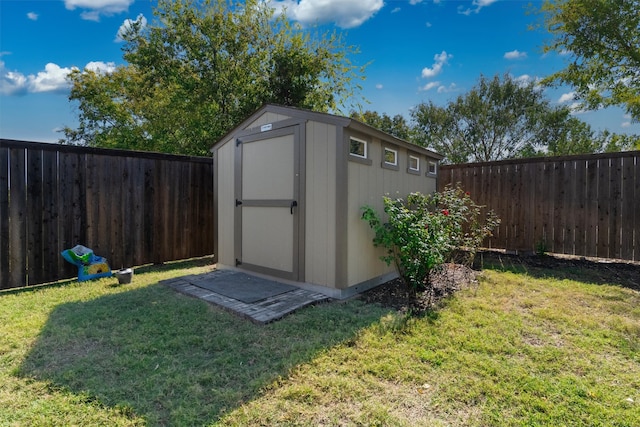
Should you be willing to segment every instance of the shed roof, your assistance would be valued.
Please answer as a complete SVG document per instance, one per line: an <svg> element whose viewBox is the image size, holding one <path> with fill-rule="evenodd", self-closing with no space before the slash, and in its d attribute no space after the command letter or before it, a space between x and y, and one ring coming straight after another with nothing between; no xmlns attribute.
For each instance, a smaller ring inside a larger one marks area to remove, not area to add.
<svg viewBox="0 0 640 427"><path fill-rule="evenodd" d="M226 134L214 144L210 151L214 151L218 146L239 130L243 129L266 112L270 112L278 114L286 115L304 120L309 120L336 125L358 131L422 154L424 154L436 160L441 160L444 156L420 146L396 137L355 119L293 107L274 104L265 104L233 129Z"/></svg>

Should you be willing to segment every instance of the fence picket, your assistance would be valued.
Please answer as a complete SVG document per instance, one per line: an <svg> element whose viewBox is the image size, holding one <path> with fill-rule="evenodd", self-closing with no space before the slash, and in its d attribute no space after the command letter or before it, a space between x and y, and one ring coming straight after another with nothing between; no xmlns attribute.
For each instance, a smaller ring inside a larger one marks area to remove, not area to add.
<svg viewBox="0 0 640 427"><path fill-rule="evenodd" d="M77 276L77 269L62 259L60 252L77 244L82 244L92 248L97 255L106 257L113 269L213 254L215 246L213 232L213 159L66 146L0 139L0 289L54 281Z"/></svg>
<svg viewBox="0 0 640 427"><path fill-rule="evenodd" d="M463 182L463 188L474 188L486 194L472 194L473 200L495 211L503 222L486 243L487 247L519 251L529 251L544 247L551 252L583 256L640 260L640 202L636 201L640 196L640 151L591 155L522 159L460 165L445 165L440 167L439 189L456 180Z"/></svg>
<svg viewBox="0 0 640 427"><path fill-rule="evenodd" d="M0 289L9 287L10 269L10 264L9 260L10 256L9 247L9 230L10 226L9 221L9 148L0 146Z"/></svg>

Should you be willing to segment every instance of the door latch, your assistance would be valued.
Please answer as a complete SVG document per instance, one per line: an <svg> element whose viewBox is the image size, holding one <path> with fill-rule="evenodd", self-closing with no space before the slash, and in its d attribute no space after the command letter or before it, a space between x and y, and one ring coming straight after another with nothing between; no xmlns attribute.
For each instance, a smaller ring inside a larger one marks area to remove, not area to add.
<svg viewBox="0 0 640 427"><path fill-rule="evenodd" d="M290 212L292 216L293 214L293 208L297 206L298 206L297 201L293 200L291 203L290 208Z"/></svg>
<svg viewBox="0 0 640 427"><path fill-rule="evenodd" d="M235 205L236 207L242 205L242 201L238 199L235 199Z"/></svg>

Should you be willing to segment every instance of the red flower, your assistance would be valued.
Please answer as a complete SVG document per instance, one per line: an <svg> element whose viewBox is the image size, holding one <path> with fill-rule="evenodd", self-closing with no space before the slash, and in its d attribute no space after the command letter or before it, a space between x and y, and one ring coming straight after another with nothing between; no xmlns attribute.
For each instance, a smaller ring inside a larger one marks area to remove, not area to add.
<svg viewBox="0 0 640 427"><path fill-rule="evenodd" d="M470 196L470 192L465 192L466 197L467 196Z"/></svg>
<svg viewBox="0 0 640 427"><path fill-rule="evenodd" d="M448 216L449 214L449 210L447 209L443 209L442 212L443 215Z"/></svg>

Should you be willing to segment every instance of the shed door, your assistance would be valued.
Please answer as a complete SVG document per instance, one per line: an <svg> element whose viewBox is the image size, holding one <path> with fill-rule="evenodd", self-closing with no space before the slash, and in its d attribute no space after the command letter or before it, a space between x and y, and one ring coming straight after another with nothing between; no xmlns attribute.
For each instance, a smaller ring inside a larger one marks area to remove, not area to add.
<svg viewBox="0 0 640 427"><path fill-rule="evenodd" d="M237 263L243 268L266 274L298 281L299 247L299 239L298 228L300 212L299 187L300 167L299 154L299 126L289 127L242 137L237 141L236 162L236 253Z"/></svg>

